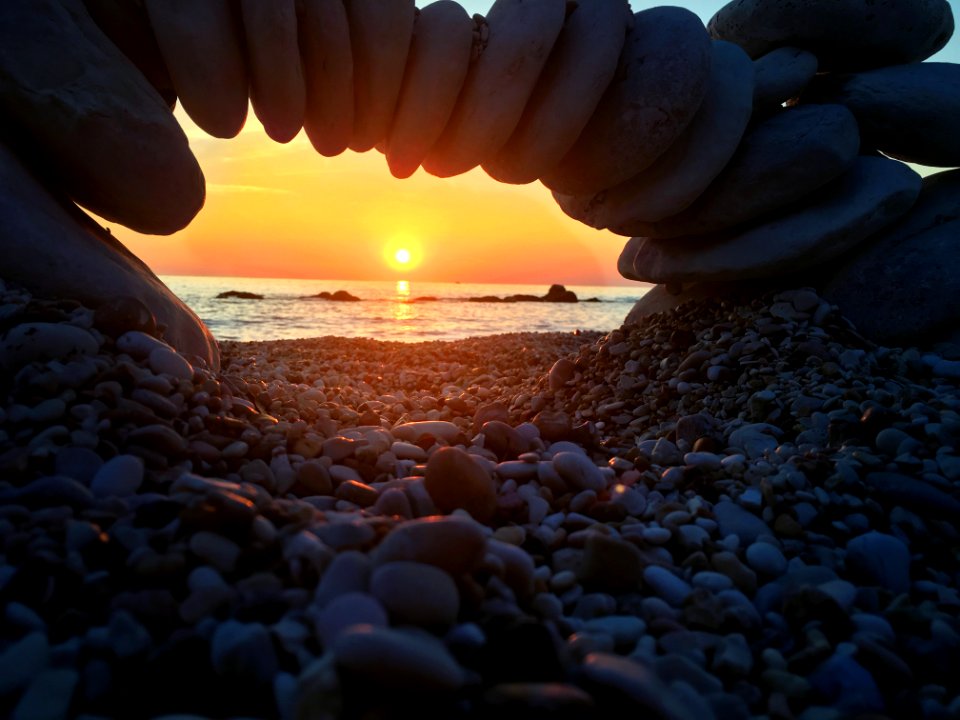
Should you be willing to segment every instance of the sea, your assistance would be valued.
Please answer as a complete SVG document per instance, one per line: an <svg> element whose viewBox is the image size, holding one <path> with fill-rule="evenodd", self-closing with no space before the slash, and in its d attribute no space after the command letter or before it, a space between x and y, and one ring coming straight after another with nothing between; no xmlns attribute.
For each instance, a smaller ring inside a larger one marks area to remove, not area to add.
<svg viewBox="0 0 960 720"><path fill-rule="evenodd" d="M577 294L580 303L515 302L511 303L473 302L469 298L489 296L503 297L522 294L544 296L549 286L504 284L446 283L411 281L361 281L190 276L161 276L169 288L198 314L218 339L244 341L309 338L327 336L368 337L380 340L411 342L461 339L467 337L519 332L540 332L609 331L620 326L633 304L650 288L646 285L618 286L565 286ZM322 292L332 293L343 290L361 299L354 302L324 300L313 297ZM264 299L217 299L217 295L230 290L260 294Z"/></svg>

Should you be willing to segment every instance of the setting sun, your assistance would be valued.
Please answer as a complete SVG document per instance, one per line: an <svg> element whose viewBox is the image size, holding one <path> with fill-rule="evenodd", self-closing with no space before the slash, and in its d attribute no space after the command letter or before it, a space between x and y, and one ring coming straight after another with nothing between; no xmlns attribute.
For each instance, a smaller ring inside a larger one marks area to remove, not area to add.
<svg viewBox="0 0 960 720"><path fill-rule="evenodd" d="M392 271L401 271L405 273L419 268L424 258L424 244L410 232L399 232L384 245L382 255L385 263Z"/></svg>
<svg viewBox="0 0 960 720"><path fill-rule="evenodd" d="M410 263L411 259L411 254L409 250L405 248L399 248L394 254L394 258L397 263L404 265Z"/></svg>

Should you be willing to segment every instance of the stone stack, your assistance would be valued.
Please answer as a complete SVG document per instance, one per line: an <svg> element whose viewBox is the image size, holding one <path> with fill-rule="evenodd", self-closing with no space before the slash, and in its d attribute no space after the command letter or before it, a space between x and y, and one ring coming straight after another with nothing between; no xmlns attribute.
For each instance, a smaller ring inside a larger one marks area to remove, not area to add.
<svg viewBox="0 0 960 720"><path fill-rule="evenodd" d="M144 232L161 234L183 229L204 203L203 177L169 109L176 100L201 128L216 137L233 137L245 123L248 100L271 138L286 143L302 128L321 155L378 148L398 178L421 168L444 178L480 166L503 183L544 182L567 214L587 224L631 237L619 265L627 278L658 283L729 282L797 273L840 260L848 277L860 272L849 254L908 213L921 192L921 178L900 161L947 166L960 165L960 141L952 131L960 112L960 67L923 61L943 46L954 31L948 0L817 0L745 0L723 7L706 27L688 10L665 6L631 14L626 0L496 0L486 17L471 17L453 0L442 0L418 11L412 0L279 0L272 2L217 0L8 0L0 10L0 138L41 183L37 203L74 201L105 218ZM64 294L70 287L50 280L34 256L13 259L9 274L31 290ZM209 337L195 319L168 302L162 322L170 326L195 324L194 337ZM107 280L83 296L93 303L130 291ZM216 351L208 341L181 349L215 361ZM0 232L4 248L18 242L9 228ZM927 323L897 341L938 330ZM843 279L831 278L816 284L843 287ZM896 273L887 280L906 286L907 277ZM958 262L946 249L942 262ZM156 282L143 268L145 286Z"/></svg>

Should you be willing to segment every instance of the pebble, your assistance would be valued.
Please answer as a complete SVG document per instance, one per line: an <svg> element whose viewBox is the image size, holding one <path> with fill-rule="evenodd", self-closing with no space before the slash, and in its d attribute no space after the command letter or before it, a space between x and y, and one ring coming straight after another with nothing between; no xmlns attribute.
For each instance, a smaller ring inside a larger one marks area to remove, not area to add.
<svg viewBox="0 0 960 720"><path fill-rule="evenodd" d="M554 454L552 460L554 469L567 484L573 489L588 490L599 492L606 489L606 480L601 471L590 459L581 453L563 451Z"/></svg>
<svg viewBox="0 0 960 720"><path fill-rule="evenodd" d="M643 573L643 580L654 592L674 607L681 606L693 591L690 585L663 567L657 566L648 566Z"/></svg>
<svg viewBox="0 0 960 720"><path fill-rule="evenodd" d="M436 566L455 576L473 569L481 562L486 546L486 538L479 524L461 517L428 517L401 523L387 535L373 553L373 560L375 565L393 561L408 560Z"/></svg>
<svg viewBox="0 0 960 720"><path fill-rule="evenodd" d="M910 586L910 569L911 561L909 549L900 539L887 534L871 531L850 540L846 547L846 562L850 572L870 583L878 585L896 593L906 592Z"/></svg>
<svg viewBox="0 0 960 720"><path fill-rule="evenodd" d="M399 623L423 626L453 626L459 612L460 600L458 590L450 575L434 566L415 562L397 561L379 565L372 573L370 584L371 593L387 611L392 619Z"/></svg>
<svg viewBox="0 0 960 720"><path fill-rule="evenodd" d="M457 447L444 447L434 452L427 464L425 475L425 486L433 501L441 511L450 512L459 508L467 511L477 521L486 523L491 520L496 511L496 492L493 479L485 468L470 455ZM527 466L532 468L536 474L536 466Z"/></svg>
<svg viewBox="0 0 960 720"><path fill-rule="evenodd" d="M314 627L319 638L325 647L330 647L339 636L349 628L360 625L375 627L388 627L388 613L379 601L370 594L363 592L345 592L336 596L314 614Z"/></svg>
<svg viewBox="0 0 960 720"><path fill-rule="evenodd" d="M775 545L762 541L751 543L746 550L746 559L750 567L762 575L769 577L780 577L787 569L787 561L782 552Z"/></svg>
<svg viewBox="0 0 960 720"><path fill-rule="evenodd" d="M31 632L16 642L7 647L0 655L0 696L6 696L15 690L24 686L41 672L47 665L50 650L46 635L42 632Z"/></svg>
<svg viewBox="0 0 960 720"><path fill-rule="evenodd" d="M76 688L80 680L80 676L74 669L51 669L43 670L36 675L10 715L12 720L54 720L68 717L70 705Z"/></svg>
<svg viewBox="0 0 960 720"><path fill-rule="evenodd" d="M715 505L713 509L722 535L735 535L744 543L753 543L760 536L773 534L768 525L760 518L732 502L724 501Z"/></svg>
<svg viewBox="0 0 960 720"><path fill-rule="evenodd" d="M131 455L119 455L107 461L99 468L90 483L90 489L96 497L128 497L134 495L140 487L144 478L144 464L141 458Z"/></svg>
<svg viewBox="0 0 960 720"><path fill-rule="evenodd" d="M211 661L215 671L222 676L230 676L240 680L257 684L270 684L278 669L278 663L269 632L266 627L259 623L243 623L233 620L228 620L218 625L211 641Z"/></svg>

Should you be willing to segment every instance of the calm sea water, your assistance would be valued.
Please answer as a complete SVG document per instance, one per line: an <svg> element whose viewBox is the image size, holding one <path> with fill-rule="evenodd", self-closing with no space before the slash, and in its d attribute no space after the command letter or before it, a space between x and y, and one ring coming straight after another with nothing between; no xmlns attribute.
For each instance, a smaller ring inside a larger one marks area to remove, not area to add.
<svg viewBox="0 0 960 720"><path fill-rule="evenodd" d="M602 301L571 304L522 302L518 303L471 303L466 298L493 295L500 297L517 294L546 295L547 285L509 285L411 282L341 281L225 277L163 276L163 281L200 316L218 339L248 341L272 339L291 339L331 335L411 342L430 340L445 340L512 332L570 332L578 329L608 331L619 326L635 301L646 292L648 286L566 286L582 300L595 297ZM363 299L359 302L339 302L307 297L325 291L332 293L343 289ZM219 293L232 290L253 292L264 296L264 300L216 299ZM416 301L422 297L437 297L433 302Z"/></svg>

